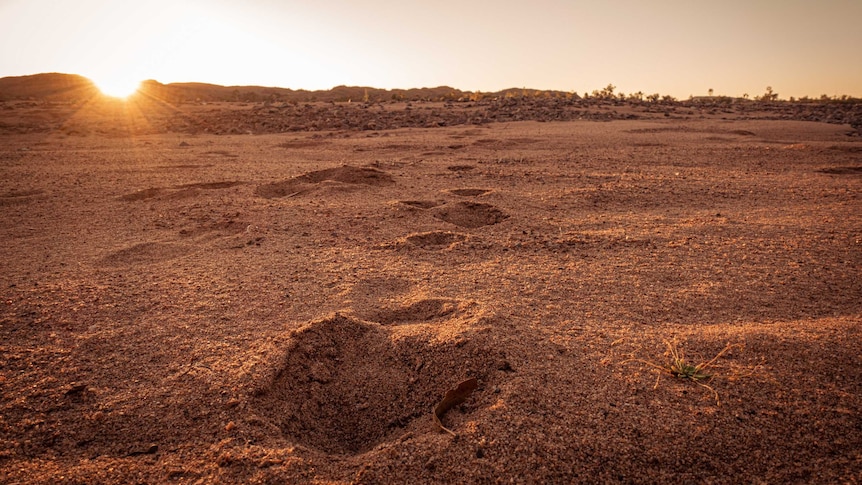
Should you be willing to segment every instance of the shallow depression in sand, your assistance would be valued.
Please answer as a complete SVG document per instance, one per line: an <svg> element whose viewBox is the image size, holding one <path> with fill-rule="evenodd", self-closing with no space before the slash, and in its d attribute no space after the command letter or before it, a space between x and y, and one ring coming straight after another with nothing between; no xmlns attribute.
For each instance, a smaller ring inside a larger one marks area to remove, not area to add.
<svg viewBox="0 0 862 485"><path fill-rule="evenodd" d="M410 423L419 418L429 418L432 408L450 386L468 377L475 377L486 384L503 357L494 349L481 344L482 338L466 338L459 341L433 341L418 335L406 336L392 330L397 329L339 314L311 323L293 333L285 358L273 380L257 393L255 404L261 415L267 416L288 440L332 454L356 454L368 451L381 443L396 439Z"/></svg>
<svg viewBox="0 0 862 485"><path fill-rule="evenodd" d="M384 325L396 325L422 323L426 323L438 320L446 317L450 317L459 312L460 302L449 299L432 298L428 299L424 299L399 307L381 310L370 315L369 319Z"/></svg>
<svg viewBox="0 0 862 485"><path fill-rule="evenodd" d="M437 208L434 216L439 219L466 228L476 228L484 226L496 224L508 218L509 216L493 206L488 204L471 202L458 202L460 203L450 204Z"/></svg>

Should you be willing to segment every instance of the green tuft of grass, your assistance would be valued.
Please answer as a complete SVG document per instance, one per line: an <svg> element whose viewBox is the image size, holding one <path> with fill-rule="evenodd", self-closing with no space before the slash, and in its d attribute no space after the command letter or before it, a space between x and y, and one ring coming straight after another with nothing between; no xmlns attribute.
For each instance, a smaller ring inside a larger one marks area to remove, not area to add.
<svg viewBox="0 0 862 485"><path fill-rule="evenodd" d="M666 341L665 342L672 360L666 365L665 369L672 375L678 378L689 379L693 381L709 380L713 375L705 373L703 369L709 366L719 357L731 347L729 343L717 356L708 362L695 365L688 362L685 358L683 351L676 345Z"/></svg>
<svg viewBox="0 0 862 485"><path fill-rule="evenodd" d="M632 358L627 360L622 363L635 362L640 362L658 371L658 375L654 389L658 387L660 378L663 373L677 378L689 380L700 386L710 390L713 394L716 400L717 405L720 405L720 398L718 393L714 388L707 384L715 375L704 371L711 366L722 356L733 348L741 345L728 343L721 351L708 361L697 364L694 364L685 358L684 352L676 342L663 341L668 348L667 354L670 360L662 365L648 360Z"/></svg>

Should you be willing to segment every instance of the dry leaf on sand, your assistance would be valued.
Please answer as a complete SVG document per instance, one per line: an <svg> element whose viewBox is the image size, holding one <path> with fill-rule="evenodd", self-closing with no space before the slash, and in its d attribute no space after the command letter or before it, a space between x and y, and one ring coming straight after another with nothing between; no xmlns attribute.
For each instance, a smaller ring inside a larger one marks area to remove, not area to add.
<svg viewBox="0 0 862 485"><path fill-rule="evenodd" d="M447 391L442 401L438 403L434 410L434 422L443 430L456 437L456 433L443 426L441 419L446 412L452 408L462 403L471 396L473 392L477 389L478 383L476 378L471 378L462 382L454 389Z"/></svg>

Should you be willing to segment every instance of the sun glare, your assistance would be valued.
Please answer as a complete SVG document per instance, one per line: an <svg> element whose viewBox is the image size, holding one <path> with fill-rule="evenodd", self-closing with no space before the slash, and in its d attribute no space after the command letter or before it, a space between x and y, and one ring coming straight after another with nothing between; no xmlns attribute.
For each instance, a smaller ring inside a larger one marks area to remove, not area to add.
<svg viewBox="0 0 862 485"><path fill-rule="evenodd" d="M136 80L123 79L119 78L113 79L102 79L94 81L97 86L102 93L107 96L117 98L124 99L132 95L140 88L141 82Z"/></svg>

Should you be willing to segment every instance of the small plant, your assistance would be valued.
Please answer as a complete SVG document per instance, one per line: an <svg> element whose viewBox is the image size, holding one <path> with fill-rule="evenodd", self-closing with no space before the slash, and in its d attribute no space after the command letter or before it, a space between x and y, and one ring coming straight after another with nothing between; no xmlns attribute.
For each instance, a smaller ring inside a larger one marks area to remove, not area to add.
<svg viewBox="0 0 862 485"><path fill-rule="evenodd" d="M702 371L720 357L720 356L731 348L730 343L709 362L693 365L686 361L682 350L668 342L665 342L668 347L671 358L671 363L667 366L667 370L675 377L697 381L710 379L713 376Z"/></svg>
<svg viewBox="0 0 862 485"><path fill-rule="evenodd" d="M658 387L659 381L662 374L668 374L676 378L685 379L689 380L700 386L705 388L711 391L715 397L717 405L720 405L720 399L717 391L712 387L705 383L713 379L713 375L704 371L711 366L723 355L738 345L728 343L723 349L710 360L696 365L686 359L683 351L676 342L672 342L664 341L669 350L666 354L671 358L667 364L657 364L651 361L640 359L629 359L623 363L634 361L639 362L653 368L658 371L658 375L654 389Z"/></svg>

